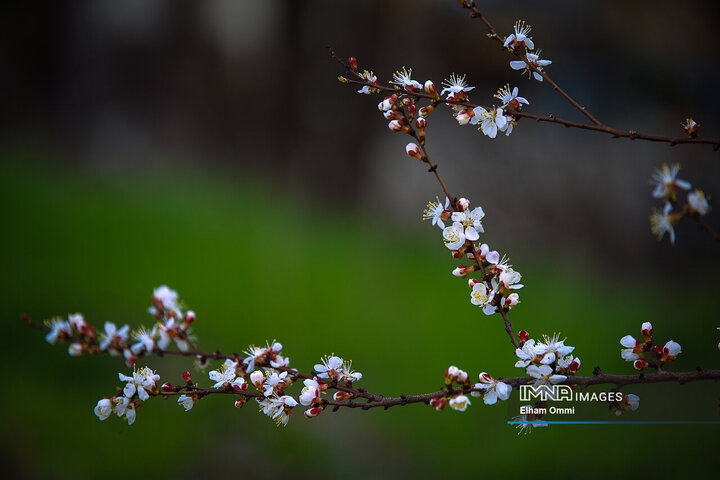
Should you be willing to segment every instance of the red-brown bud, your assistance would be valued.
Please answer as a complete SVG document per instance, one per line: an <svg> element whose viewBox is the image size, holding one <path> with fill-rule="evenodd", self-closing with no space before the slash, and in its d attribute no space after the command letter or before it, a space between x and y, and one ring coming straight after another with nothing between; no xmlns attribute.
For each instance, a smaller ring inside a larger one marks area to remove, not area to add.
<svg viewBox="0 0 720 480"><path fill-rule="evenodd" d="M169 392L174 391L174 387L171 383L167 382L166 382L162 384L161 389L164 391Z"/></svg>
<svg viewBox="0 0 720 480"><path fill-rule="evenodd" d="M191 375L189 371L183 371L182 374L182 376L185 382L189 384L193 383L192 382Z"/></svg>
<svg viewBox="0 0 720 480"><path fill-rule="evenodd" d="M356 72L357 72L358 68L358 63L356 57L349 57L348 60L348 64L351 69Z"/></svg>
<svg viewBox="0 0 720 480"><path fill-rule="evenodd" d="M524 343L528 341L529 337L529 333L527 331L523 330L522 330L518 333L518 337L520 341L520 342Z"/></svg>

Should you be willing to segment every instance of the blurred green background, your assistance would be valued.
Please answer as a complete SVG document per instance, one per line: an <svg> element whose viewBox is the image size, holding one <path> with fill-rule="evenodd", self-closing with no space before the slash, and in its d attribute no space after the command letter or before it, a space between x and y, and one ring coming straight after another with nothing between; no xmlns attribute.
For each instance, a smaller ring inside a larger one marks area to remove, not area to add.
<svg viewBox="0 0 720 480"><path fill-rule="evenodd" d="M515 466L525 463L538 475L554 474L558 455L566 468L581 469L590 460L604 459L601 467L583 473L601 478L621 465L636 466L651 460L659 471L680 474L687 467L677 459L692 457L695 467L712 471L717 426L553 426L522 437L506 424L507 406L487 407L478 402L465 413L437 412L423 405L374 411L342 411L307 420L296 413L286 428L278 428L250 404L237 411L229 399L208 397L187 414L171 400L151 399L140 411L132 427L114 417L100 423L91 411L96 401L119 385L116 374L127 370L117 357L69 357L64 347L45 344L42 333L28 328L16 318L23 311L38 319L80 310L96 326L107 320L136 327L151 322L146 310L152 288L165 282L177 289L198 315L195 327L201 347L231 351L277 337L295 367L308 370L322 354L334 352L354 360L354 366L364 374L362 386L387 395L433 391L441 386L443 369L454 363L476 375L484 369L499 377L519 374L499 318L488 318L469 303L466 283L448 274L452 264L435 228L400 230L378 218L355 218L321 204L299 203L268 185L237 178L221 179L185 169L108 177L94 173L72 174L28 156L5 151L1 190L7 216L3 236L2 308L9 340L5 346L7 391L3 397L2 457L6 470L16 476L46 478L125 478L130 470L149 476L192 478L212 474L284 475L358 478L481 472L492 475L523 474ZM636 275L606 276L573 267L572 260L537 257L517 262L525 281L521 305L512 313L514 324L536 335L561 330L583 361L583 374L599 363L606 372L631 372L630 366L620 359L618 339L626 333L637 334L641 321L652 320L658 337L680 341L685 352L672 369L717 365L717 298L709 298L705 278L685 280L678 295L678 282ZM686 418L689 407L717 411L718 385L627 387L641 396L642 418ZM176 383L190 362L179 359L150 359L163 379ZM616 419L599 404L597 418ZM672 451L672 455L657 455L658 444Z"/></svg>
<svg viewBox="0 0 720 480"><path fill-rule="evenodd" d="M122 2L54 2L42 8L9 3L0 21L8 40L0 46L5 73L0 80L0 204L2 208L0 310L9 338L4 349L7 385L1 400L0 463L4 478L169 478L286 476L324 478L422 478L473 475L518 477L556 475L569 470L584 478L632 477L649 465L664 475L714 475L717 426L552 426L522 437L507 424L508 405L485 406L478 400L464 413L435 411L422 405L373 411L345 410L306 420L297 411L286 428L278 428L251 403L238 411L227 398L207 398L187 413L171 401L149 400L131 427L114 417L100 423L91 411L99 398L114 393L118 372L128 372L120 358L72 357L18 320L23 311L38 320L80 311L91 324L150 325L147 309L153 287L169 284L198 315L194 328L202 348L235 351L276 338L295 367L306 370L331 351L351 360L364 377L359 385L386 396L438 390L448 365L504 377L520 374L500 319L487 317L470 304L467 282L449 275L454 265L437 229L419 220L423 206L440 192L431 175L404 155L405 138L388 132L375 101L337 84L338 67L327 59L326 44L387 79L398 66L414 67L420 81L463 71L477 88L470 99L486 103L497 88L511 80L531 102L529 111L576 118L577 114L545 85L525 80L508 68L505 52L485 45L484 32L450 1L345 2L277 0L260 2L135 0ZM719 368L718 247L691 224L680 224L675 248L650 236L647 215L656 206L647 179L664 162L682 162L681 176L720 199L720 163L711 149L625 142L553 126L521 123L510 138L487 139L438 111L428 132L428 145L452 191L485 207L486 242L511 258L526 284L512 322L535 337L560 331L583 361L582 375L600 365L605 372L633 373L620 356L619 339L652 320L658 339L679 341L684 352L671 369ZM710 136L719 131L718 51L714 42L718 2L695 0L679 11L675 2L487 1L495 26L507 32L518 17L530 21L552 65L551 75L609 125L662 134L680 134L679 121L693 114ZM621 419L718 419L719 385L712 383L627 387L641 397L641 408ZM164 380L178 382L189 361L166 358L148 361ZM600 405L593 419L617 419ZM717 229L716 211L707 220Z"/></svg>

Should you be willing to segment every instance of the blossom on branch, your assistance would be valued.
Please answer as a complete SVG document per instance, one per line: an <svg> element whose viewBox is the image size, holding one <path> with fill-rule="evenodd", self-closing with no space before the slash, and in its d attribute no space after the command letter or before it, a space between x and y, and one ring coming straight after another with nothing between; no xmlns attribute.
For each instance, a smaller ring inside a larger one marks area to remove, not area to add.
<svg viewBox="0 0 720 480"><path fill-rule="evenodd" d="M688 194L687 199L688 206L691 213L701 216L705 215L709 212L710 208L708 201L704 193L700 189L695 189L694 191Z"/></svg>
<svg viewBox="0 0 720 480"><path fill-rule="evenodd" d="M651 225L651 232L657 236L658 240L662 239L665 233L669 234L671 245L674 245L676 236L675 235L674 227L679 220L679 216L673 213L672 212L672 203L666 203L662 212L655 210L654 211L649 218Z"/></svg>
<svg viewBox="0 0 720 480"><path fill-rule="evenodd" d="M502 382L495 379L485 372L479 373L479 383L475 384L474 389L483 389L483 392L472 391L470 395L477 397L482 396L485 404L489 405L493 405L497 403L498 399L503 400L507 400L511 393L512 387Z"/></svg>
<svg viewBox="0 0 720 480"><path fill-rule="evenodd" d="M529 35L532 29L531 25L527 24L523 20L518 20L514 25L514 32L505 39L503 46L513 49L524 47L529 50L534 50L534 43Z"/></svg>
<svg viewBox="0 0 720 480"><path fill-rule="evenodd" d="M660 169L656 170L652 176L652 179L655 184L655 188L652 193L653 197L661 199L667 202L676 202L676 193L678 189L690 190L691 186L689 182L676 178L680 168L680 164L674 164L670 166L664 163Z"/></svg>
<svg viewBox="0 0 720 480"><path fill-rule="evenodd" d="M498 90L494 97L500 100L502 103L500 108L513 110L516 111L520 111L522 107L522 104L529 104L528 100L523 97L518 96L518 87L514 87L512 91L510 89L510 85L508 84Z"/></svg>
<svg viewBox="0 0 720 480"><path fill-rule="evenodd" d="M549 65L553 62L549 60L544 60L540 58L541 51L537 51L536 53L526 52L524 60L510 61L510 67L514 70L522 70L523 74L527 73L531 78L533 77L537 80L542 82L543 78L540 72L542 72L544 67Z"/></svg>

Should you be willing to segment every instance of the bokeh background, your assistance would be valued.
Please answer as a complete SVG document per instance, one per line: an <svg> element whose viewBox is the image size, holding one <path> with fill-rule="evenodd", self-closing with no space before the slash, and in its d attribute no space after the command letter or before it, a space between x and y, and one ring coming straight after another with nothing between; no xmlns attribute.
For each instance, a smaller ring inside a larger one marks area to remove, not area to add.
<svg viewBox="0 0 720 480"><path fill-rule="evenodd" d="M473 475L499 476L550 475L570 470L588 478L628 476L647 465L666 475L686 473L690 461L699 476L714 472L718 426L555 426L521 437L507 424L507 407L475 404L464 414L418 406L381 411L340 411L308 421L295 415L286 429L278 428L250 404L238 411L225 399L204 399L189 413L159 398L146 403L132 428L113 417L101 424L91 412L98 398L113 393L123 361L115 358L72 358L18 321L22 311L39 320L81 310L90 323L150 324L147 307L153 287L170 284L198 314L195 328L203 348L230 351L277 338L296 367L309 369L321 355L334 352L353 359L367 389L389 395L437 390L448 364L505 377L519 374L499 319L486 317L468 302L466 282L448 275L453 265L436 229L419 221L425 203L440 193L430 174L404 154L405 137L389 132L372 99L337 83L340 67L328 58L327 45L387 80L398 67L413 67L417 79L439 82L453 72L465 73L476 87L470 99L489 104L496 89L509 82L531 101L528 112L583 119L552 90L509 69L507 55L484 37L485 31L452 1L189 1L100 1L5 3L2 7L0 58L0 197L2 208L0 300L6 336L0 460L4 478L88 478L244 476L391 478ZM618 339L650 320L660 338L681 342L684 352L672 369L718 368L718 246L692 224L680 224L676 248L650 235L647 217L655 206L648 177L664 162L682 163L682 177L720 199L720 160L710 148L643 143L523 121L509 138L490 140L441 111L432 116L427 144L450 188L485 207L486 242L511 256L526 285L512 321L535 336L561 331L584 362L581 371L632 372L620 358ZM622 128L675 136L686 115L697 119L706 135L720 136L720 55L716 47L719 6L715 1L486 1L481 6L502 33L520 17L533 24L535 42L553 62L549 74L604 122ZM641 396L641 410L622 418L719 420L717 384L626 388ZM178 381L186 361L154 358L149 362L165 380ZM597 418L616 419L598 405ZM714 211L707 220L719 228Z"/></svg>

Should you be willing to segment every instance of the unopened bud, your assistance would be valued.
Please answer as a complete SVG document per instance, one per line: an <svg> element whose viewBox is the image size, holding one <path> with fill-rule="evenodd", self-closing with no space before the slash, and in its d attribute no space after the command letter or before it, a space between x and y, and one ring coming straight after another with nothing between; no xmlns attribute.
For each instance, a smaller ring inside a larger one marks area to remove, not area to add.
<svg viewBox="0 0 720 480"><path fill-rule="evenodd" d="M416 102L415 101L413 98L406 96L402 98L402 101L403 105L408 106L412 105Z"/></svg>
<svg viewBox="0 0 720 480"><path fill-rule="evenodd" d="M398 120L402 119L402 115L396 110L386 110L383 115L389 121L394 120Z"/></svg>
<svg viewBox="0 0 720 480"><path fill-rule="evenodd" d="M420 147L416 144L411 142L407 144L406 148L406 152L408 156L413 157L418 159L422 159L423 157Z"/></svg>
<svg viewBox="0 0 720 480"><path fill-rule="evenodd" d="M426 117L435 109L434 105L431 104L420 108L420 113L421 117Z"/></svg>
<svg viewBox="0 0 720 480"><path fill-rule="evenodd" d="M528 341L529 337L529 333L527 331L523 330L522 330L518 333L518 337L520 341L524 343Z"/></svg>
<svg viewBox="0 0 720 480"><path fill-rule="evenodd" d="M306 410L304 411L304 415L309 418L310 418L314 417L318 415L324 410L324 406L318 406Z"/></svg>
<svg viewBox="0 0 720 480"><path fill-rule="evenodd" d="M247 402L248 398L246 397L240 397L242 398L238 398L235 402L235 407L240 408Z"/></svg>
<svg viewBox="0 0 720 480"><path fill-rule="evenodd" d="M459 277L466 278L468 274L472 273L476 270L476 266L467 266L461 265L457 267L452 271L452 275Z"/></svg>
<svg viewBox="0 0 720 480"><path fill-rule="evenodd" d="M410 105L407 107L408 115L408 121L411 122L414 118L417 111L417 107L413 104L414 105Z"/></svg>
<svg viewBox="0 0 720 480"><path fill-rule="evenodd" d="M182 374L182 376L185 382L189 384L193 383L192 382L191 375L189 371L183 371Z"/></svg>
<svg viewBox="0 0 720 480"><path fill-rule="evenodd" d="M433 82L429 80L425 82L424 87L425 92L428 94L435 100L439 99L439 95Z"/></svg>
<svg viewBox="0 0 720 480"><path fill-rule="evenodd" d="M333 399L336 401L342 401L350 398L353 396L352 393L342 391L338 391L333 395Z"/></svg>
<svg viewBox="0 0 720 480"><path fill-rule="evenodd" d="M195 321L196 316L194 311L189 310L185 313L183 323L183 330L187 330L191 324Z"/></svg>
<svg viewBox="0 0 720 480"><path fill-rule="evenodd" d="M445 407L447 403L447 398L445 397L435 397L430 400L429 404L437 410L435 411L442 411Z"/></svg>
<svg viewBox="0 0 720 480"><path fill-rule="evenodd" d="M407 126L403 125L400 121L396 120L393 120L388 124L388 128L392 131L407 133L409 132L409 130Z"/></svg>
<svg viewBox="0 0 720 480"><path fill-rule="evenodd" d="M457 202L457 206L460 211L464 211L468 209L470 205L470 201L466 198L462 197L464 198L460 198Z"/></svg>
<svg viewBox="0 0 720 480"><path fill-rule="evenodd" d="M349 83L349 80L346 78L342 76L337 76L338 80L342 83Z"/></svg>
<svg viewBox="0 0 720 480"><path fill-rule="evenodd" d="M171 383L167 382L166 382L162 384L161 389L164 391L169 392L174 391L174 387Z"/></svg>
<svg viewBox="0 0 720 480"><path fill-rule="evenodd" d="M642 359L637 359L633 364L633 365L636 370L641 371L649 366L648 362L646 360Z"/></svg>
<svg viewBox="0 0 720 480"><path fill-rule="evenodd" d="M250 380L253 385L257 388L260 389L263 384L265 380L265 378L261 370L257 370L253 372L252 372L250 376Z"/></svg>
<svg viewBox="0 0 720 480"><path fill-rule="evenodd" d="M349 57L348 62L349 67L354 71L357 71L358 69L358 63L356 57Z"/></svg>
<svg viewBox="0 0 720 480"><path fill-rule="evenodd" d="M649 322L645 322L642 324L641 331L643 336L646 342L650 342L652 338L653 330L652 324Z"/></svg>

